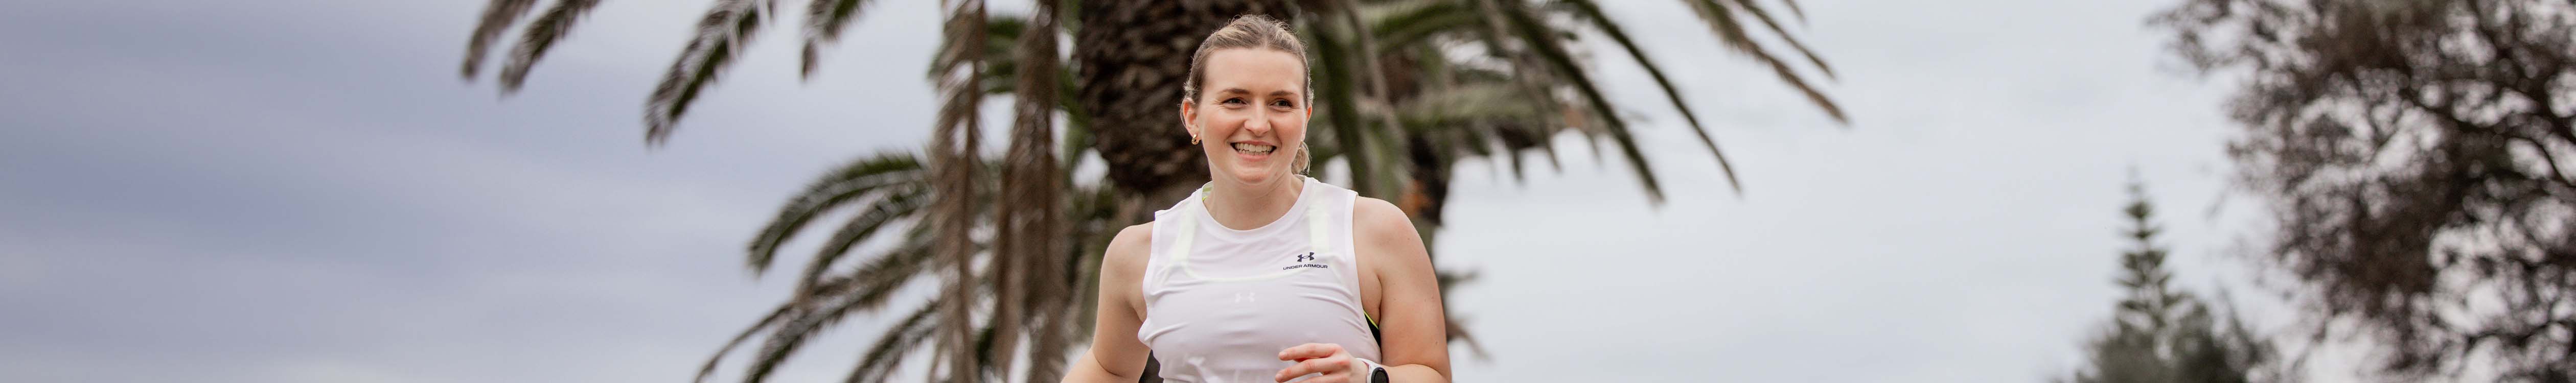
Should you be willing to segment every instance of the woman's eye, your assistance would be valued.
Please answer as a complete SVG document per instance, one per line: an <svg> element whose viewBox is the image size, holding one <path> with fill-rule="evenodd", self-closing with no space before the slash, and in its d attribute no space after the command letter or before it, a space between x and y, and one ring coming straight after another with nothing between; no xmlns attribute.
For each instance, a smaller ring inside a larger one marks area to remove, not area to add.
<svg viewBox="0 0 2576 383"><path fill-rule="evenodd" d="M1293 103L1289 101L1285 100L1277 100L1272 103L1272 106L1277 107L1294 107Z"/></svg>
<svg viewBox="0 0 2576 383"><path fill-rule="evenodd" d="M1246 102L1242 99L1238 98L1229 98L1219 102L1222 104L1241 104Z"/></svg>

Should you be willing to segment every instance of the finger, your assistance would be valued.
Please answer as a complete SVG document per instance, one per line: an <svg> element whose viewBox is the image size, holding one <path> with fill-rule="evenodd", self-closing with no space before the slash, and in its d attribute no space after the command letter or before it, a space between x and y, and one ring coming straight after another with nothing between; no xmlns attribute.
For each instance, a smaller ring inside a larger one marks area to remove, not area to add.
<svg viewBox="0 0 2576 383"><path fill-rule="evenodd" d="M1297 363L1279 372L1275 377L1275 382L1285 382L1292 379L1310 374L1324 374L1329 376L1338 373L1344 373L1348 371L1349 359L1345 357L1328 357L1322 358L1308 359Z"/></svg>
<svg viewBox="0 0 2576 383"><path fill-rule="evenodd" d="M1323 343L1308 343L1281 350L1278 356L1279 360L1288 361L1327 357L1343 351L1339 344Z"/></svg>

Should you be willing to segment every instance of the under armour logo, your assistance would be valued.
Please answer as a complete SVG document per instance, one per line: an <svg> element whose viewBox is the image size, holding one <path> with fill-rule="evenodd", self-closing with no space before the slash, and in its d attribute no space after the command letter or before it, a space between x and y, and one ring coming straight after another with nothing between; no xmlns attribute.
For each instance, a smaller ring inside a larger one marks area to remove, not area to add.
<svg viewBox="0 0 2576 383"><path fill-rule="evenodd" d="M1307 263L1316 260L1314 251L1294 256L1295 261L1293 265L1283 267L1282 270L1291 270L1301 268L1326 268L1329 266L1318 263Z"/></svg>

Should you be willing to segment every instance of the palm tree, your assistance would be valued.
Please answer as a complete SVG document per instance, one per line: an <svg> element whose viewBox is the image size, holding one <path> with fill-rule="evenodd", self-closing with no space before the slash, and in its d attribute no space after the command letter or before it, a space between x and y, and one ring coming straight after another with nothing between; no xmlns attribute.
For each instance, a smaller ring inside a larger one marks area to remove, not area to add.
<svg viewBox="0 0 2576 383"><path fill-rule="evenodd" d="M1714 158L1731 186L1737 185L1732 167L1674 84L1623 27L1591 0L1523 1L1501 0L1401 0L1363 2L1313 11L1301 26L1310 37L1322 90L1323 124L1331 133L1318 149L1317 159L1344 158L1356 190L1399 203L1429 240L1437 240L1449 188L1450 169L1461 160L1483 157L1509 162L1516 178L1522 174L1524 152L1543 152L1555 166L1555 151L1548 138L1570 130L1598 142L1612 142L1654 204L1664 199L1661 184L1617 108L1604 94L1577 54L1581 31L1605 37L1649 75ZM1838 122L1846 119L1838 106L1811 85L1786 61L1749 37L1746 25L1757 21L1823 75L1832 76L1832 70L1756 1L1685 1L1728 47L1764 64ZM1475 344L1453 314L1451 339ZM1444 287L1472 279L1474 274L1443 272ZM1463 44L1485 48L1481 55L1457 55L1447 48ZM1801 17L1793 1L1780 4Z"/></svg>
<svg viewBox="0 0 2576 383"><path fill-rule="evenodd" d="M719 350L698 375L701 382L738 346L767 333L745 374L746 382L760 382L809 338L853 313L877 313L900 288L927 274L944 277L940 293L885 330L847 379L878 382L925 342L935 346L932 375L955 382L1008 377L1013 354L1024 350L1031 361L1019 376L1030 381L1054 381L1067 353L1088 329L1098 258L1110 235L1205 181L1204 162L1181 134L1172 108L1195 40L1237 14L1266 13L1298 20L1325 95L1313 151L1319 163L1338 158L1363 194L1398 201L1431 239L1438 228L1452 164L1471 157L1504 157L1519 176L1525 153L1555 154L1549 138L1570 131L1613 144L1656 204L1664 192L1616 106L1603 96L1577 52L1584 31L1607 37L1648 71L1734 183L1733 171L1676 88L1635 42L1591 0L1377 0L1081 1L1067 14L1054 2L1039 1L1032 16L987 15L980 0L953 0L930 74L943 99L931 148L919 154L875 154L826 173L789 201L749 246L746 260L755 273L767 270L783 244L832 211L857 210L807 262L790 297ZM646 102L646 143L663 143L694 100L773 17L775 0L713 0L697 31ZM1785 61L1750 39L1747 25L1757 21L1828 78L1832 71L1754 0L1685 0L1729 48L1767 65L1838 121L1843 113ZM503 93L516 91L533 65L597 0L558 0L526 24L499 77ZM819 55L864 8L864 0L813 0L805 15L801 74L811 76ZM492 0L469 41L463 75L471 80L498 37L536 8L535 0ZM981 159L975 106L994 93L1014 95L1016 118L1002 162ZM1097 154L1111 170L1099 183L1070 181L1070 163ZM888 249L867 258L848 254L890 230L902 230ZM1071 71L1059 70L1054 42L1072 36ZM1055 142L1054 113L1064 114L1062 143ZM1460 44L1484 48L1478 55L1452 54ZM1473 277L1443 273L1444 286ZM1474 343L1455 322L1452 338Z"/></svg>
<svg viewBox="0 0 2576 383"><path fill-rule="evenodd" d="M1636 61L1652 79L1719 164L1732 185L1736 182L1730 165L1675 85L1624 29L1590 0L1556 0L1542 4L1496 0L1413 0L1369 2L1306 27L1327 42L1318 67L1321 72L1358 72L1357 76L1326 75L1336 86L1363 79L1362 87L1374 93L1364 100L1342 94L1355 86L1326 88L1328 110L1386 111L1398 119L1385 123L1402 129L1374 129L1355 116L1327 117L1341 142L1359 142L1356 153L1393 159L1407 151L1424 152L1436 168L1460 158L1491 155L1482 141L1496 141L1512 150L1532 148L1554 154L1544 140L1532 140L1569 129L1614 143L1652 201L1664 199L1659 181L1614 104L1604 96L1576 53L1579 31L1598 33ZM1826 77L1833 71L1754 0L1718 1L1699 0L1686 1L1729 47L1773 68L1780 79L1798 89L1838 122L1846 119L1838 106L1807 82L1791 65L1748 37L1740 17L1761 22ZM1455 57L1441 49L1459 43L1482 45L1484 57ZM1368 132L1409 133L1405 137L1424 142L1371 142L1392 134L1364 135ZM1380 179L1358 184L1394 185L1399 180ZM1518 156L1509 156L1518 175ZM1341 53L1363 49L1370 54ZM1371 33L1349 33L1354 28ZM1784 2L1795 13L1794 3Z"/></svg>
<svg viewBox="0 0 2576 383"><path fill-rule="evenodd" d="M745 374L749 381L762 379L818 332L852 314L884 310L906 284L953 270L959 259L935 252L934 220L941 216L929 209L938 176L913 153L881 153L842 165L820 177L787 203L753 241L752 270L765 271L781 245L814 225L813 219L848 208L859 212L834 229L802 271L793 295L721 348L701 369L700 381L712 373L720 359L756 336L767 335ZM976 349L1006 350L995 343L998 323L991 321L960 326L940 316L959 288L946 286L941 296L921 305L887 328L856 365L851 380L878 381L904 361L899 357L953 329L969 329ZM1106 239L1120 227L1109 222L1116 205L1111 193L1095 184L1066 184L1063 214L1067 239ZM1056 264L1035 263L1013 267L1061 272L1096 269L1096 254L1086 259L1072 246L1061 246L1049 259ZM1009 202L997 176L974 178L979 193L971 197L972 210L989 211ZM985 281L961 291L983 299L999 295L1001 284L991 283L1001 272L1001 261L972 265L973 281ZM1062 308L1028 310L1036 323L1078 323L1087 318ZM1053 343L1071 343L1074 328L1058 326L1051 337L1032 336L1031 350L1046 350ZM995 241L1001 234L970 236L969 251L992 252L1013 241ZM980 353L971 362L986 374L998 374L1004 353ZM853 259L851 252L871 240L896 241L873 256ZM1088 280L1057 273L1056 279L1070 285L1052 289L1058 292L1089 291ZM997 227L996 214L973 215L976 227ZM1009 166L984 161L978 174L1006 173ZM1072 304L1072 299L1027 299L1039 303ZM1031 364L1062 363L1032 354ZM839 265L843 261L860 262L854 265Z"/></svg>

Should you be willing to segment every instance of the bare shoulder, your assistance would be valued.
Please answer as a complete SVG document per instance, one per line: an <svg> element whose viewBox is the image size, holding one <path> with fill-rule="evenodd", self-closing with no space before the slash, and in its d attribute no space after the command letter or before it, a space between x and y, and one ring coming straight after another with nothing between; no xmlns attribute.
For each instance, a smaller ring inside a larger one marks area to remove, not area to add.
<svg viewBox="0 0 2576 383"><path fill-rule="evenodd" d="M1390 202L1380 199L1368 197L1357 197L1354 206L1353 226L1360 234L1358 240L1365 241L1409 239L1419 243L1419 237L1407 214Z"/></svg>
<svg viewBox="0 0 2576 383"><path fill-rule="evenodd" d="M1420 258L1427 264L1428 256L1420 235L1406 213L1392 203L1376 198L1360 197L1354 202L1353 223L1355 244L1369 248L1377 249L1374 253L1405 258Z"/></svg>
<svg viewBox="0 0 2576 383"><path fill-rule="evenodd" d="M1153 224L1149 222L1123 228L1113 238L1105 250L1098 274L1099 298L1099 307L1124 307L1128 310L1101 310L1105 318L1112 312L1122 312L1135 319L1141 319L1144 315L1140 288L1152 242Z"/></svg>
<svg viewBox="0 0 2576 383"><path fill-rule="evenodd" d="M1115 235L1104 252L1102 265L1105 272L1111 271L1124 272L1142 269L1150 252L1154 223L1149 222L1124 227Z"/></svg>

